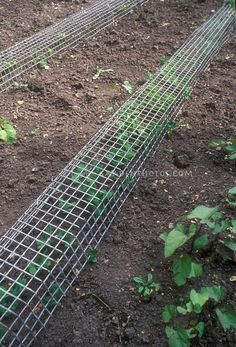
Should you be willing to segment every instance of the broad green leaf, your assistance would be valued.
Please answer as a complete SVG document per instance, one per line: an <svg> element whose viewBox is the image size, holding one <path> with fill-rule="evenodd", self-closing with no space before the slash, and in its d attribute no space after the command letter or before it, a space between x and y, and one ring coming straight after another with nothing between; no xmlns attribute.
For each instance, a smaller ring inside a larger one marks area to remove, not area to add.
<svg viewBox="0 0 236 347"><path fill-rule="evenodd" d="M132 280L134 283L138 283L143 284L144 282L144 280L142 278L138 277L133 277Z"/></svg>
<svg viewBox="0 0 236 347"><path fill-rule="evenodd" d="M198 336L201 337L203 336L204 331L205 327L205 323L204 322L200 322L196 325L195 325L194 329L198 331Z"/></svg>
<svg viewBox="0 0 236 347"><path fill-rule="evenodd" d="M191 259L186 255L182 256L178 256L174 258L173 265L173 272L175 281L178 286L184 285L186 282L186 280L190 274L191 270Z"/></svg>
<svg viewBox="0 0 236 347"><path fill-rule="evenodd" d="M211 229L213 230L211 230L213 234L217 234L221 232L223 232L228 228L229 224L230 223L226 220L222 220L218 223L215 223L213 227Z"/></svg>
<svg viewBox="0 0 236 347"><path fill-rule="evenodd" d="M187 278L197 277L201 276L203 271L201 266L203 265L192 262L189 256L185 255L183 256L179 256L174 258L173 265L173 272L175 281L178 286L180 286L186 283Z"/></svg>
<svg viewBox="0 0 236 347"><path fill-rule="evenodd" d="M200 205L196 207L191 213L187 215L187 219L201 219L199 220L203 223L209 219L218 209L218 206L213 208L210 208L203 205Z"/></svg>
<svg viewBox="0 0 236 347"><path fill-rule="evenodd" d="M236 151L236 145L230 145L228 146L227 146L223 149L226 150L228 152Z"/></svg>
<svg viewBox="0 0 236 347"><path fill-rule="evenodd" d="M188 313L188 310L185 308L181 306L177 306L177 312L184 315Z"/></svg>
<svg viewBox="0 0 236 347"><path fill-rule="evenodd" d="M236 193L236 186L234 187L232 187L232 188L228 190L228 194L233 195L235 195Z"/></svg>
<svg viewBox="0 0 236 347"><path fill-rule="evenodd" d="M234 233L236 233L236 219L231 221L232 227L231 231Z"/></svg>
<svg viewBox="0 0 236 347"><path fill-rule="evenodd" d="M165 233L162 233L159 235L160 239L164 240L162 241L166 241L166 240L168 236L168 232L163 232Z"/></svg>
<svg viewBox="0 0 236 347"><path fill-rule="evenodd" d="M122 87L127 91L128 91L129 94L133 93L132 92L133 88L131 84L128 80L127 80L123 82Z"/></svg>
<svg viewBox="0 0 236 347"><path fill-rule="evenodd" d="M185 230L183 225L181 224L177 224L174 229L173 229L169 232L165 241L165 245L164 252L165 257L168 257L172 255L176 250L177 249L183 245L188 241L189 237L185 234Z"/></svg>
<svg viewBox="0 0 236 347"><path fill-rule="evenodd" d="M236 251L236 241L226 240L224 240L224 245L228 248L234 251Z"/></svg>
<svg viewBox="0 0 236 347"><path fill-rule="evenodd" d="M186 331L186 329L183 329L178 331L174 329L171 327L167 326L165 329L165 332L168 339L168 343L170 347L190 347L189 337Z"/></svg>
<svg viewBox="0 0 236 347"><path fill-rule="evenodd" d="M198 264L198 263L191 262L191 268L190 273L188 277L188 278L192 278L201 276L203 272L203 269L202 264Z"/></svg>
<svg viewBox="0 0 236 347"><path fill-rule="evenodd" d="M204 248L209 245L209 241L210 242L207 234L205 234L198 237L198 238L194 240L193 249L196 250L200 250Z"/></svg>
<svg viewBox="0 0 236 347"><path fill-rule="evenodd" d="M217 139L213 139L209 144L209 147L212 148L221 147L225 145L225 140L219 138L215 138Z"/></svg>
<svg viewBox="0 0 236 347"><path fill-rule="evenodd" d="M196 305L200 305L198 306L203 307L208 300L209 298L209 296L207 292L203 292L197 293L193 288L190 293L190 299L193 305L195 306Z"/></svg>
<svg viewBox="0 0 236 347"><path fill-rule="evenodd" d="M236 158L236 153L232 153L234 154L231 154L227 157L231 160L235 160Z"/></svg>
<svg viewBox="0 0 236 347"><path fill-rule="evenodd" d="M225 298L225 292L224 288L220 286L215 285L211 287L204 287L201 289L201 293L205 293L211 299L215 300L217 303Z"/></svg>
<svg viewBox="0 0 236 347"><path fill-rule="evenodd" d="M218 319L222 326L224 330L231 329L231 328L236 329L236 312L233 308L229 307L226 307L221 309L217 308L216 310L216 314L218 318Z"/></svg>
<svg viewBox="0 0 236 347"><path fill-rule="evenodd" d="M166 304L164 310L162 314L162 318L163 322L167 323L172 319L176 317L177 313L177 309L175 305L168 304L167 306Z"/></svg>

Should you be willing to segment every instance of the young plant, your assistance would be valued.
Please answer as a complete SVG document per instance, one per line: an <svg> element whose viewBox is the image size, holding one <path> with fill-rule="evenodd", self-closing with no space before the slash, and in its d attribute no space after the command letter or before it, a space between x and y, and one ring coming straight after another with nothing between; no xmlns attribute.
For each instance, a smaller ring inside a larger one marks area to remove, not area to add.
<svg viewBox="0 0 236 347"><path fill-rule="evenodd" d="M40 238L36 240L36 249L42 253L43 253L47 252L47 248L52 245L52 239L51 237L53 233L53 230L51 226L49 226L44 230L43 230L39 237Z"/></svg>
<svg viewBox="0 0 236 347"><path fill-rule="evenodd" d="M57 304L60 300L63 295L63 286L58 284L54 282L54 283L51 284L48 290L49 293L50 294L43 299L43 303L47 308L51 309L55 306L57 305Z"/></svg>
<svg viewBox="0 0 236 347"><path fill-rule="evenodd" d="M48 69L48 65L47 60L45 57L41 57L37 65L39 69L42 69L40 70L44 69Z"/></svg>
<svg viewBox="0 0 236 347"><path fill-rule="evenodd" d="M13 144L16 140L16 131L14 127L4 119L2 118L0 118L0 141L2 141L7 144Z"/></svg>
<svg viewBox="0 0 236 347"><path fill-rule="evenodd" d="M122 86L130 95L132 93L133 89L133 87L131 83L127 80L125 80L122 85Z"/></svg>
<svg viewBox="0 0 236 347"><path fill-rule="evenodd" d="M153 275L150 273L149 272L146 278L136 277L132 278L132 282L134 282L137 286L137 291L139 294L145 296L143 297L149 296L155 291L159 291L160 287L160 285L156 282L155 281Z"/></svg>
<svg viewBox="0 0 236 347"><path fill-rule="evenodd" d="M90 249L89 254L88 260L89 262L94 264L97 263L97 249L93 248L94 249Z"/></svg>
<svg viewBox="0 0 236 347"><path fill-rule="evenodd" d="M111 69L104 69L97 67L96 73L94 74L92 78L93 80L97 80L99 78L103 75L107 73L111 73L114 71Z"/></svg>
<svg viewBox="0 0 236 347"><path fill-rule="evenodd" d="M16 82L14 83L15 89L17 89L18 90L28 88L28 84L20 82Z"/></svg>
<svg viewBox="0 0 236 347"><path fill-rule="evenodd" d="M44 269L49 270L52 264L51 260L46 256L39 256L31 262L29 263L27 269L30 274L34 276L34 275L36 276L40 271Z"/></svg>
<svg viewBox="0 0 236 347"><path fill-rule="evenodd" d="M213 139L209 144L209 147L212 148L218 148L224 151L226 155L225 158L231 160L236 160L236 138L229 139L228 141L219 138L215 138L217 139Z"/></svg>
<svg viewBox="0 0 236 347"><path fill-rule="evenodd" d="M236 0L227 0L227 4L230 5L234 10L236 6L235 1Z"/></svg>
<svg viewBox="0 0 236 347"><path fill-rule="evenodd" d="M228 191L226 200L231 208L236 208L236 186L231 188Z"/></svg>
<svg viewBox="0 0 236 347"><path fill-rule="evenodd" d="M60 198L58 203L58 207L62 209L63 211L68 212L69 212L75 207L76 203L77 202L70 202L69 199L66 200L62 198Z"/></svg>
<svg viewBox="0 0 236 347"><path fill-rule="evenodd" d="M22 292L23 291L27 281L26 280L25 278L21 277L9 290L7 287L0 285L0 317L7 317L13 313L11 312L16 312L16 311L19 306L21 302L19 299L19 296Z"/></svg>
<svg viewBox="0 0 236 347"><path fill-rule="evenodd" d="M162 66L166 64L169 60L171 58L164 56L160 58L160 65L162 65Z"/></svg>

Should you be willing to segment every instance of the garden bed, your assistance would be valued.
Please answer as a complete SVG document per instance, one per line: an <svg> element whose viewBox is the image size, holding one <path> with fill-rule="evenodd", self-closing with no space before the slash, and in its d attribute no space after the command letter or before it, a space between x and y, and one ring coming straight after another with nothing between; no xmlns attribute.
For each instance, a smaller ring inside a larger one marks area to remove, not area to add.
<svg viewBox="0 0 236 347"><path fill-rule="evenodd" d="M87 346L143 345L166 346L161 319L161 313L165 303L169 303L176 294L165 267L160 265L163 261L163 245L159 243L157 234L168 228L170 222L175 223L175 219L195 204L204 202L214 205L235 181L235 167L224 162L223 158L210 155L207 145L212 137L232 135L235 130L233 119L235 115L235 98L233 90L235 82L234 61L235 41L231 41L222 51L202 78L191 99L183 110L179 118L183 124L189 123L191 129L184 128L171 137L165 139L158 154L150 160L148 170L158 174L142 179L99 248L97 264L87 268L62 304L49 325L46 335L41 337L36 345ZM108 107L121 104L128 96L121 86L124 80L129 80L136 86L143 83L148 70L154 70L161 56L172 54L188 35L219 2L211 0L208 4L196 1L192 3L168 1L153 1L124 20L84 46L50 62L50 70L33 72L27 89L5 93L0 96L1 113L16 125L20 140L12 147L0 146L1 178L1 234L7 229L60 170L105 120L109 116ZM157 294L151 302L140 302L130 280L133 276L144 275L153 268L155 276L165 292L164 296ZM208 273L218 274L229 290L233 291L233 284L228 280L233 271L228 264L222 273L221 267L210 264ZM202 345L234 345L233 335L210 335L206 343L203 339ZM92 78L98 67L111 68L115 71L93 82Z"/></svg>

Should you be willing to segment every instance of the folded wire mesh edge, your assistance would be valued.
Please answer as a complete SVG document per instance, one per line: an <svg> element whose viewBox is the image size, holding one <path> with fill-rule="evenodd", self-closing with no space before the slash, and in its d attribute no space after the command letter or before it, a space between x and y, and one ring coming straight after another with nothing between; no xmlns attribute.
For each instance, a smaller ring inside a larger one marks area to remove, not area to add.
<svg viewBox="0 0 236 347"><path fill-rule="evenodd" d="M147 83L137 90L91 139L48 187L0 240L0 318L0 338L1 346L29 346L41 329L45 327L53 312L84 266L99 243L139 178L139 174L149 155L155 151L166 132L172 127L173 121L202 73L216 54L227 40L235 25L235 13L231 6L224 4L213 16L195 31L172 57Z"/></svg>

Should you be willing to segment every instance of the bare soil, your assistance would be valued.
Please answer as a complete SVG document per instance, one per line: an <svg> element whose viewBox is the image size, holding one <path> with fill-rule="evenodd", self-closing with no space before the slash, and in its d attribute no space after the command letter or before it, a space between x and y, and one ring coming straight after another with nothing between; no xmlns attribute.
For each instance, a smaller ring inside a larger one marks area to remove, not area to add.
<svg viewBox="0 0 236 347"><path fill-rule="evenodd" d="M159 233L165 231L180 215L201 203L213 206L222 200L228 188L235 184L236 166L226 162L220 153L208 150L208 143L214 137L229 137L235 135L236 90L236 38L233 34L231 39L214 60L201 79L177 120L186 126L171 136L165 137L156 154L147 163L147 175L140 180L99 247L97 263L86 268L55 313L44 331L38 338L33 347L51 346L72 347L167 346L161 316L164 305L185 294L192 287L215 283L225 286L228 293L227 300L232 305L235 301L235 282L229 282L230 275L235 275L235 264L206 261L205 274L200 281L191 282L184 290L176 289L163 256L163 246L158 237ZM0 145L0 234L4 233L18 218L57 174L106 120L110 115L108 108L113 105L114 110L129 97L120 85L127 79L136 87L143 83L148 71L155 71L161 57L173 54L189 35L222 2L217 0L201 1L150 0L149 2L81 46L49 61L50 70L36 71L21 79L29 85L25 90L14 90L0 94L0 115L13 123L17 127L18 141L12 146ZM72 13L82 6L87 6L91 2L56 1L18 1L0 2L0 23L1 37L0 48L3 49L60 18ZM206 335L198 342L193 342L193 346L236 346L236 333L225 333L217 328L215 319L205 317L207 324ZM141 300L136 293L131 277L144 276L151 271L161 286L161 291L148 300ZM98 67L113 69L113 73L108 74L95 81L91 80ZM212 275L218 275L218 280L214 280Z"/></svg>

